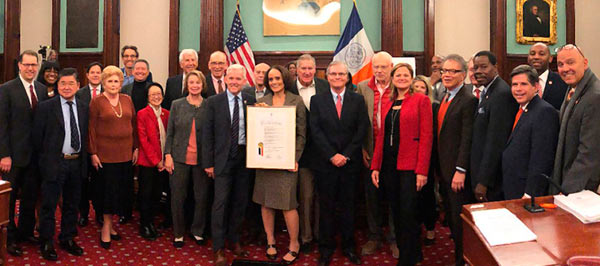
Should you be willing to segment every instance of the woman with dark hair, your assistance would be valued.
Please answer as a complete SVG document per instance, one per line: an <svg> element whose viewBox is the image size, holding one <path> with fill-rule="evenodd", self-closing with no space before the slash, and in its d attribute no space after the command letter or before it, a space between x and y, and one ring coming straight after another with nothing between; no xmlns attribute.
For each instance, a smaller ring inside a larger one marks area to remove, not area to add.
<svg viewBox="0 0 600 266"><path fill-rule="evenodd" d="M290 76L290 80L292 81L296 80L297 76L297 71L296 73L297 68L296 61L289 61L285 66L285 67L288 71Z"/></svg>
<svg viewBox="0 0 600 266"><path fill-rule="evenodd" d="M58 62L54 61L43 61L37 77L37 81L40 82L46 86L48 95L49 98L53 97L57 95L56 85L58 74L60 70L60 66Z"/></svg>
<svg viewBox="0 0 600 266"><path fill-rule="evenodd" d="M275 210L282 210L290 238L289 251L282 259L282 263L289 265L295 262L299 255L300 244L298 240L299 224L299 218L297 210L298 205L297 198L298 163L304 148L306 132L306 113L302 97L287 91L291 86L292 81L287 70L281 66L277 65L272 67L266 72L264 84L267 90L271 92L258 100L258 106L296 106L296 137L295 168L286 170L257 169L253 197L253 201L262 206L261 210L264 227L267 237L266 257L274 261L277 257L276 242L274 232Z"/></svg>
<svg viewBox="0 0 600 266"><path fill-rule="evenodd" d="M145 89L148 93L147 98L148 105L137 113L137 130L139 142L139 156L137 164L139 167L139 188L140 222L139 235L146 239L154 240L158 235L153 222L155 211L158 207L162 190L162 180L168 177L165 171L163 153L166 141L166 131L168 123L169 111L161 107L164 94L162 86L157 83L149 83Z"/></svg>
<svg viewBox="0 0 600 266"><path fill-rule="evenodd" d="M392 69L391 100L382 107L382 118L386 117L382 122L383 134L379 134L376 139L371 168L373 184L379 188L380 183L392 208L397 244L400 253L398 265L415 265L422 257L419 247L419 240L420 230L418 220L418 193L427 182L433 138L433 119L431 103L427 96L419 93L414 93L412 88L413 72L412 68L409 64L399 63Z"/></svg>
<svg viewBox="0 0 600 266"><path fill-rule="evenodd" d="M167 130L167 137L164 151L165 156L164 168L170 173L171 205L174 238L173 243L174 247L179 248L184 246L185 219L183 206L189 190L190 181L192 184L193 197L195 202L191 229L191 233L197 245L203 245L207 210L208 190L211 185L211 180L207 175L201 165L201 154L202 150L201 135L201 130L203 123L203 114L205 106L201 93L206 87L206 80L202 72L194 70L186 74L184 81L184 91L188 92L187 96L173 101L171 107Z"/></svg>

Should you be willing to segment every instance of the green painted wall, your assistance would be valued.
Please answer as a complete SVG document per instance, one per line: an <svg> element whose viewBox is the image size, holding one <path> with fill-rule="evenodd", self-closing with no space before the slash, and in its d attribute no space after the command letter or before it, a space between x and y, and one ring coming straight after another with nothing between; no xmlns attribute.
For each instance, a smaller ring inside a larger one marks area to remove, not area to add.
<svg viewBox="0 0 600 266"><path fill-rule="evenodd" d="M525 44L520 44L516 42L516 0L507 0L506 5L507 17L506 15L507 25L507 54L528 54L529 49L531 45ZM554 48L560 47L566 43L566 15L565 0L557 0L557 43L551 46L550 49L554 54Z"/></svg>
<svg viewBox="0 0 600 266"><path fill-rule="evenodd" d="M200 36L201 3L200 0L180 0L180 7L179 28L180 32L179 37L179 50L190 48L192 49L199 50Z"/></svg>
<svg viewBox="0 0 600 266"><path fill-rule="evenodd" d="M66 48L66 37L67 5L67 1L61 1L60 22L60 45L59 52L103 52L103 40L104 32L103 28L104 8L104 0L99 0L98 25L98 47L94 48Z"/></svg>
<svg viewBox="0 0 600 266"><path fill-rule="evenodd" d="M242 0L239 5L243 24L253 50L258 51L330 51L335 50L340 36L263 36L262 0ZM424 1L403 0L403 13L402 11L404 29L403 33L404 51L424 51ZM200 10L200 0L180 0L180 26L179 49L188 48L199 49ZM381 50L381 0L356 0L360 16L372 46L374 50ZM236 0L224 0L224 40L227 38L235 10ZM344 28L352 7L352 0L341 0L342 8L340 16L340 34Z"/></svg>
<svg viewBox="0 0 600 266"><path fill-rule="evenodd" d="M5 29L4 22L5 5L5 1L1 0L0 1L0 53L3 53L4 51L4 27Z"/></svg>

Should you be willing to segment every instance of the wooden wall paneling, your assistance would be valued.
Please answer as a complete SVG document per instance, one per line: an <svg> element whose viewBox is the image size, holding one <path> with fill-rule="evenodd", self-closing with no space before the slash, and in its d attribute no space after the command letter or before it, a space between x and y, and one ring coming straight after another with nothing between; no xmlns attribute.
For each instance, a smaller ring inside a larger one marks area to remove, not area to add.
<svg viewBox="0 0 600 266"><path fill-rule="evenodd" d="M173 76L178 74L179 67L178 63L179 45L179 20L180 4L180 0L170 0L169 21L169 48L168 57L169 55L168 66L169 76Z"/></svg>
<svg viewBox="0 0 600 266"><path fill-rule="evenodd" d="M565 9L566 7L566 42L569 44L575 44L576 40L575 39L575 22L576 18L575 17L575 0L566 0Z"/></svg>
<svg viewBox="0 0 600 266"><path fill-rule="evenodd" d="M423 68L421 73L428 76L432 75L429 66L432 58L435 54L435 0L425 0L424 32L425 36L424 41L424 49Z"/></svg>
<svg viewBox="0 0 600 266"><path fill-rule="evenodd" d="M60 53L59 60L61 67L72 67L76 69L78 73L78 78L80 82L81 88L87 84L86 71L86 67L91 63L96 61L101 63L104 59L104 53L100 53L80 52L72 52L70 53Z"/></svg>
<svg viewBox="0 0 600 266"><path fill-rule="evenodd" d="M120 46L120 0L104 0L104 41L103 62L105 66L112 65L119 66Z"/></svg>
<svg viewBox="0 0 600 266"><path fill-rule="evenodd" d="M21 4L21 0L5 0L5 16L4 14L5 23L4 52L2 60L4 68L2 81L4 82L13 79L17 76L18 72L16 68L16 61L20 53L20 22Z"/></svg>
<svg viewBox="0 0 600 266"><path fill-rule="evenodd" d="M496 55L497 59L497 65L498 71L500 75L503 79L507 80L508 74L506 70L506 43L506 0L490 0L490 51Z"/></svg>
<svg viewBox="0 0 600 266"><path fill-rule="evenodd" d="M382 13L381 36L381 50L386 51L393 56L401 56L403 53L403 33L402 10L402 0L382 0Z"/></svg>
<svg viewBox="0 0 600 266"><path fill-rule="evenodd" d="M201 0L201 15L200 34L199 69L204 73L208 73L208 61L211 53L218 50L222 52L224 48L223 33L223 29L224 25L223 20L223 0ZM233 12L233 10L229 10L226 12Z"/></svg>
<svg viewBox="0 0 600 266"><path fill-rule="evenodd" d="M52 0L52 17L51 40L51 44L52 48L59 52L59 62L60 62L62 54L61 52L60 54L60 16L61 4L61 0Z"/></svg>

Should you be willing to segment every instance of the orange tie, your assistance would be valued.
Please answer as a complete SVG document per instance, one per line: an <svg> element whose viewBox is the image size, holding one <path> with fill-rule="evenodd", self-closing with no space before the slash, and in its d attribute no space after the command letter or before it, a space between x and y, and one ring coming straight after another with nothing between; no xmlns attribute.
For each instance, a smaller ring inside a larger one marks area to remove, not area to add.
<svg viewBox="0 0 600 266"><path fill-rule="evenodd" d="M513 131L516 126L523 112L523 109L521 108L519 108L519 110L517 114L516 115L515 120L513 126L512 130L513 128Z"/></svg>
<svg viewBox="0 0 600 266"><path fill-rule="evenodd" d="M439 135L444 118L450 103L450 101L448 101L449 94L446 94L440 105L437 119L438 123L438 129L437 127L438 132L438 136Z"/></svg>

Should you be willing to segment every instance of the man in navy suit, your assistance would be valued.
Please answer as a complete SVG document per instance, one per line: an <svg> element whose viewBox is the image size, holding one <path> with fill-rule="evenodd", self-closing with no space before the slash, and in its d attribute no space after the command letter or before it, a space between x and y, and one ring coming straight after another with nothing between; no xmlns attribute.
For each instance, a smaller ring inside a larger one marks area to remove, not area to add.
<svg viewBox="0 0 600 266"><path fill-rule="evenodd" d="M33 235L35 223L35 216L34 211L40 183L39 172L37 168L36 155L33 151L33 143L31 137L33 125L33 114L38 104L48 98L46 86L34 80L38 70L38 53L27 49L18 58L19 77L3 84L0 88L0 171L4 173L3 179L11 182L11 188L9 208L9 219L7 241L7 253L19 257L23 251L15 244L21 239L36 244L37 240ZM16 197L20 194L20 200L19 221L18 230L14 220Z"/></svg>
<svg viewBox="0 0 600 266"><path fill-rule="evenodd" d="M250 181L249 172L245 167L246 159L246 106L256 102L252 96L241 92L242 88L246 83L245 68L241 65L235 64L228 67L225 77L227 88L225 93L218 94L207 99L203 121L202 136L202 162L208 176L214 179L214 200L212 208L211 226L213 241L213 250L215 254L215 265L227 265L224 249L226 237L234 247L233 253L238 256L248 256L248 252L243 250L239 242L239 231L246 209L249 197L249 185Z"/></svg>
<svg viewBox="0 0 600 266"><path fill-rule="evenodd" d="M541 98L552 105L556 110L560 110L562 104L568 87L566 83L561 79L559 74L550 70L548 65L552 62L553 58L547 45L543 43L536 43L530 48L527 60L528 64L536 70L539 76L539 81L540 87L538 94Z"/></svg>
<svg viewBox="0 0 600 266"><path fill-rule="evenodd" d="M319 245L320 258L319 265L328 265L336 248L335 235L336 227L340 229L342 237L342 247L343 253L354 265L362 262L355 252L354 231L354 196L362 163L362 145L370 124L364 99L361 95L345 89L345 85L348 80L348 71L345 64L336 60L327 67L327 76L330 86L329 93L316 94L311 98L310 107L310 127L313 140L318 151L313 166L319 199L320 212ZM338 226L335 223L336 204L341 208L341 215Z"/></svg>
<svg viewBox="0 0 600 266"><path fill-rule="evenodd" d="M36 111L33 136L36 150L40 157L40 167L43 177L40 222L41 253L44 259L53 261L59 259L53 247L53 238L55 231L55 211L60 196L62 195L61 220L61 233L59 237L60 247L69 253L80 257L83 253L83 249L76 244L73 239L77 234L76 222L81 192L81 185L83 178L87 177L86 158L85 154L88 125L88 105L75 97L79 84L76 70L72 68L64 68L59 74L57 84L59 96L41 103Z"/></svg>
<svg viewBox="0 0 600 266"><path fill-rule="evenodd" d="M518 105L511 94L509 85L498 75L495 55L488 51L479 51L473 59L474 65L475 77L479 85L484 86L476 113L474 117L471 156L471 184L478 202L503 200L501 159L502 152L510 135Z"/></svg>
<svg viewBox="0 0 600 266"><path fill-rule="evenodd" d="M530 196L541 196L547 194L548 183L542 174L549 176L552 171L558 136L559 124L558 112L548 103L540 99L538 92L540 87L538 73L530 65L520 65L511 72L511 90L513 96L520 106L513 124L513 129L502 156L503 190L505 199L511 199L526 198Z"/></svg>

